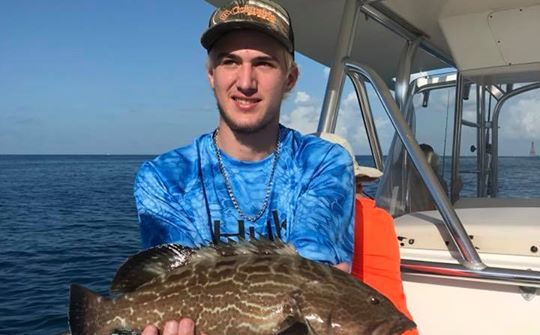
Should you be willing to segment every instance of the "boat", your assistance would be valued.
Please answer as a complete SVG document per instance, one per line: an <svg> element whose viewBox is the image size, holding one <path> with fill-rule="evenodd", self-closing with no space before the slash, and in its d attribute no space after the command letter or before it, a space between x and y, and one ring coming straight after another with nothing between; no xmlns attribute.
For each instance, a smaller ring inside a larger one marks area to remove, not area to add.
<svg viewBox="0 0 540 335"><path fill-rule="evenodd" d="M289 10L294 27L297 52L331 68L318 126L318 132L334 132L345 80L349 79L355 90L376 167L385 172L377 190L376 202L393 215L401 252L402 278L409 308L418 326L419 333L424 335L465 334L540 334L540 220L540 199L508 198L500 194L499 129L506 126L500 117L508 101L515 97L540 89L540 44L536 35L540 32L540 0L276 0ZM450 178L445 182L420 148L418 133L432 125L423 121L413 101L420 99L423 106L437 107L430 97L445 89L452 107L440 115L456 126L448 132L451 153ZM382 152L372 106L366 87L370 84L396 132L388 153ZM473 134L474 143L469 153L463 151L465 133ZM225 4L223 0L207 0L215 6ZM472 159L462 158L466 154L473 155ZM473 190L466 196L466 189Z"/></svg>

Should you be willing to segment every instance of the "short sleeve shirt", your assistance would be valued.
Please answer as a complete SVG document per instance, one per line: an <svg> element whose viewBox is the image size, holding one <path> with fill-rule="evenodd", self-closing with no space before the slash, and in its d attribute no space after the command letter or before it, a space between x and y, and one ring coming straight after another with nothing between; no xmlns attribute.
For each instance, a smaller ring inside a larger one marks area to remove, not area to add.
<svg viewBox="0 0 540 335"><path fill-rule="evenodd" d="M270 190L267 186L274 163L274 153L259 161L243 161L237 160L220 151L224 169L229 177L231 189L239 207L245 215L254 216L260 211L266 198L268 198L268 206L256 222L244 221L232 201L219 165L211 133L196 138L192 144L166 153L142 165L136 177L134 191L144 248L166 243L179 243L188 247L200 247L220 240L244 238L277 237L295 247L302 256L317 261L333 264L351 261L353 241L354 184L351 156L340 146L311 135L305 136L296 131L280 126L280 150Z"/></svg>

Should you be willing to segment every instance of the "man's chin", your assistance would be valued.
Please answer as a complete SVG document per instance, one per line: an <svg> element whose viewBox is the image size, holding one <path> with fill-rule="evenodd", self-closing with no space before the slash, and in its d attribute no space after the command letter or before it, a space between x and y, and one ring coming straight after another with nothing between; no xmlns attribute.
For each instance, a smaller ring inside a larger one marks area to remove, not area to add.
<svg viewBox="0 0 540 335"><path fill-rule="evenodd" d="M231 130L237 133L244 134L254 134L259 132L267 128L269 124L235 124L227 123L227 124Z"/></svg>
<svg viewBox="0 0 540 335"><path fill-rule="evenodd" d="M233 119L230 115L223 111L224 110L218 106L220 113L222 119L229 128L233 131L237 133L244 134L252 134L257 133L266 129L274 124L274 119L260 119L256 120L247 118L244 120Z"/></svg>
<svg viewBox="0 0 540 335"><path fill-rule="evenodd" d="M257 133L266 129L273 123L271 120L261 120L254 122L237 122L226 117L223 119L229 128L233 131L237 133L244 134L252 134Z"/></svg>

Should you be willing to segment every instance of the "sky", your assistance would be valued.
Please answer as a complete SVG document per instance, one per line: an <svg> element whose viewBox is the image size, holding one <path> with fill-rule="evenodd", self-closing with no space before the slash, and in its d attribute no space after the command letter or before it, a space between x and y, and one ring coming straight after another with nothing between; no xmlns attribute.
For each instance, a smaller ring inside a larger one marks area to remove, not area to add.
<svg viewBox="0 0 540 335"><path fill-rule="evenodd" d="M0 154L156 154L188 144L199 134L212 131L217 124L218 114L205 72L206 52L199 43L200 35L205 29L213 7L202 0L165 0L155 1L137 0L93 1L71 0L1 0L0 6ZM281 122L305 133L316 131L329 69L297 53L301 75L297 86L283 104ZM540 91L517 101L512 101L503 117L508 126L501 128L500 153L504 155L527 155L532 140L540 143ZM336 132L348 138L357 154L370 154L355 96L348 83L342 99ZM447 91L431 96L430 103L434 110L423 114L422 119L428 126L418 133L420 142L429 142L438 152L449 151L450 138L441 136L447 129ZM391 125L380 106L374 105L375 115L383 150L387 150L393 135ZM474 137L471 133L464 143L464 149L469 147ZM472 116L466 108L465 115Z"/></svg>

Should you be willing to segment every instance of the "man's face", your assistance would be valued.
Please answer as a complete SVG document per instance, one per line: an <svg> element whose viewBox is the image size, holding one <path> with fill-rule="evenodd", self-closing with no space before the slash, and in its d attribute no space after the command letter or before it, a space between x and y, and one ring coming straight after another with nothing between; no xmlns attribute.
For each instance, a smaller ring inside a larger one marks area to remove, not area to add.
<svg viewBox="0 0 540 335"><path fill-rule="evenodd" d="M240 30L228 33L217 42L210 51L210 62L208 72L209 83L214 91L222 119L228 127L235 131L245 133L253 133L264 129L270 125L278 124L281 103L285 93L292 89L298 77L298 72L295 66L287 72L285 58L286 52L283 46L266 34L249 30Z"/></svg>

